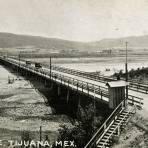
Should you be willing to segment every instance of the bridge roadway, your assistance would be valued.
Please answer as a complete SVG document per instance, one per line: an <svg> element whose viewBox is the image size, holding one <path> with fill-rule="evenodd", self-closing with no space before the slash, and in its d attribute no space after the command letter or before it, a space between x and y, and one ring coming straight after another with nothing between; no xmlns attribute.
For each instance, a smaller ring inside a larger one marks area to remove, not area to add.
<svg viewBox="0 0 148 148"><path fill-rule="evenodd" d="M82 71L69 68L62 67L53 65L51 66L52 70L60 71L66 73L78 76L92 80L104 83L106 84L106 82L112 81L116 81L116 78L104 76L99 74L100 75L97 75L95 74ZM143 93L148 94L148 83L142 82L135 80L129 80L130 84L129 82L130 86L129 84L129 89L132 90ZM45 66L43 67L51 68L46 64L41 63ZM20 60L24 60L24 61L26 60L22 59ZM124 80L123 77L122 80ZM12 58L14 58L13 56ZM16 57L15 59L17 59ZM34 63L33 61L32 63Z"/></svg>
<svg viewBox="0 0 148 148"><path fill-rule="evenodd" d="M56 70L55 71L52 67L51 73L51 77L50 74L50 69L47 67L43 67L40 69L36 69L33 65L29 66L27 66L24 60L19 60L12 58L7 58L5 59L1 57L1 59L11 63L19 67L20 65L20 67L29 71L31 71L37 74L47 78L50 79L50 78L54 81L61 84L66 85L66 86L84 93L94 98L99 99L102 101L109 102L109 98L108 89L105 83L100 81L98 81L77 75L72 74ZM147 95L141 94L140 92L132 91L134 90L129 90L129 101L134 102L138 104L142 104L142 102L143 98L147 99Z"/></svg>
<svg viewBox="0 0 148 148"><path fill-rule="evenodd" d="M5 58L0 57L0 59L6 62L8 62L12 64L17 66L18 67L22 68L28 71L30 71L44 77L48 79L52 79L54 81L58 83L66 86L72 88L70 89L78 90L80 92L90 96L91 97L98 99L107 103L109 102L109 96L108 98L107 88L102 86L99 86L99 82L96 82L88 79L82 78L77 76L64 73L54 70L51 71L51 77L50 74L50 69L45 67L39 68L41 69L36 69L33 65L29 66L28 67L24 61L19 61L15 59L9 58Z"/></svg>
<svg viewBox="0 0 148 148"><path fill-rule="evenodd" d="M101 86L99 87L104 91L108 91L108 86L107 88L106 83L97 81L91 79L78 76L77 76L70 74L59 71L52 70L53 72L63 75L74 78L75 79L86 82L93 84L97 86ZM145 100L147 100L148 96L147 94L144 94L140 92L138 92L134 90L128 90L129 94L129 97L136 96L138 98L145 98ZM43 68L46 69L47 71L47 68ZM148 102L148 101L146 101L144 102Z"/></svg>
<svg viewBox="0 0 148 148"><path fill-rule="evenodd" d="M76 77L80 77L86 80L87 79L91 80L91 83L95 83L94 82L98 85L102 87L107 89L106 83L109 81L113 80L112 78L108 77L100 76L102 77L98 76L94 76L82 71L71 69L66 68L58 66L52 66L52 69L58 71L59 71L64 74L64 73L66 74L68 73L70 75L75 75ZM140 83L142 86L140 86L138 88L134 89L133 88L134 87L131 87L130 87L128 91L129 93L129 97L130 101L134 96L134 98L136 97L138 98L134 100L136 100L143 104L144 101L144 107L146 108L148 105L148 92L147 94L148 85ZM135 85L137 85L134 88L137 86L138 84L134 82L129 82L130 86L132 83L132 86ZM146 87L146 91L139 90L140 88L141 87L144 86L142 87ZM46 65L45 65L46 67L48 66Z"/></svg>
<svg viewBox="0 0 148 148"><path fill-rule="evenodd" d="M74 78L78 80L82 80L89 83L100 86L100 88L104 91L108 91L108 86L107 88L106 83L97 81L87 78L81 77L82 76L77 76L70 74L59 71L51 70L62 75L66 75L66 76ZM135 97L137 97L136 101L137 100L138 102L138 98L142 98L140 99L142 100L139 99L139 101L141 101L144 99L145 105L144 103L145 108L147 104L148 106L148 101L147 101L148 99L148 95L146 94L140 93L142 92L138 92L134 90L129 89L131 90L128 90L129 94L129 99L132 99L133 96L135 100ZM47 69L46 67L45 69Z"/></svg>

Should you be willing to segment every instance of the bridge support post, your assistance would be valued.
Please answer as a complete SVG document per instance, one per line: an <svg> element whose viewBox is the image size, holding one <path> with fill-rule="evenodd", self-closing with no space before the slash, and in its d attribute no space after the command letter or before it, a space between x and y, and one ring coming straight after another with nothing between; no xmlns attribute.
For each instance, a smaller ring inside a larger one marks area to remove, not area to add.
<svg viewBox="0 0 148 148"><path fill-rule="evenodd" d="M69 89L68 87L67 93L67 97L66 101L67 99L67 104L68 104L70 92L69 93Z"/></svg>
<svg viewBox="0 0 148 148"><path fill-rule="evenodd" d="M58 84L58 96L59 96L61 92L60 87Z"/></svg>
<svg viewBox="0 0 148 148"><path fill-rule="evenodd" d="M87 91L89 97L89 87L87 82Z"/></svg>
<svg viewBox="0 0 148 148"><path fill-rule="evenodd" d="M42 140L42 126L40 126L40 131L39 129L40 135L40 143ZM39 145L39 148L41 148L41 145Z"/></svg>
<svg viewBox="0 0 148 148"><path fill-rule="evenodd" d="M79 117L81 113L80 109L81 105L81 102L79 93L77 91L77 96L78 100L77 105L77 117Z"/></svg>
<svg viewBox="0 0 148 148"><path fill-rule="evenodd" d="M26 70L25 75L26 79L28 75L28 71Z"/></svg>
<svg viewBox="0 0 148 148"><path fill-rule="evenodd" d="M101 92L101 101L102 99L102 90Z"/></svg>
<svg viewBox="0 0 148 148"><path fill-rule="evenodd" d="M44 85L47 86L47 83L45 78Z"/></svg>

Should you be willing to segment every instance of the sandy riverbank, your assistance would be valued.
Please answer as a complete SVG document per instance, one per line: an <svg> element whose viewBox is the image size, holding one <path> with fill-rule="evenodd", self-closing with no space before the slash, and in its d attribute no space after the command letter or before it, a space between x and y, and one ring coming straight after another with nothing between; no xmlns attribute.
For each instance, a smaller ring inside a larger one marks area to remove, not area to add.
<svg viewBox="0 0 148 148"><path fill-rule="evenodd" d="M119 139L118 143L113 146L113 148L148 148L148 111L144 109L140 111L137 111L137 112L133 117L128 124L126 128L122 133L119 138Z"/></svg>
<svg viewBox="0 0 148 148"><path fill-rule="evenodd" d="M28 131L29 134L30 132L30 137L33 139L39 139L39 130L40 126L42 126L43 134L43 139L46 134L50 139L52 142L57 136L57 131L59 127L60 124L65 123L69 124L69 120L67 116L65 115L53 115L53 110L50 106L46 106L44 102L44 96L39 93L30 83L30 82L26 80L22 77L17 78L16 74L13 74L6 70L4 67L0 66L0 139L20 139L21 136L23 131ZM15 79L14 83L10 84L8 84L8 76Z"/></svg>

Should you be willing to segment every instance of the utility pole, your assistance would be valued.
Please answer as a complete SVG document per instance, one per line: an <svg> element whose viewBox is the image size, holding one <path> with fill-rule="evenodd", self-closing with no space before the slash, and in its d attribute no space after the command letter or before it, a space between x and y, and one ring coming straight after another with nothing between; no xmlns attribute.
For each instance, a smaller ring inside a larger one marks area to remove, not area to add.
<svg viewBox="0 0 148 148"><path fill-rule="evenodd" d="M17 66L17 77L19 78L20 65L20 52L19 50L18 58L19 62L19 66Z"/></svg>
<svg viewBox="0 0 148 148"><path fill-rule="evenodd" d="M40 142L42 142L42 126L40 126L40 131L39 132L40 138ZM41 145L39 145L39 148L41 148Z"/></svg>
<svg viewBox="0 0 148 148"><path fill-rule="evenodd" d="M94 126L93 124L94 128L94 133L95 131L95 125L96 121L95 123L96 120L95 116L96 118L96 105L95 101L96 97L95 99L96 95L96 91L94 86L93 84L94 92L94 119L93 117L94 122L93 120Z"/></svg>
<svg viewBox="0 0 148 148"><path fill-rule="evenodd" d="M20 67L20 56L21 52L19 52L19 69Z"/></svg>
<svg viewBox="0 0 148 148"><path fill-rule="evenodd" d="M24 148L24 137L25 139L24 135L24 131L22 131L22 148Z"/></svg>
<svg viewBox="0 0 148 148"><path fill-rule="evenodd" d="M127 48L128 42L126 42L126 61L125 65L126 79L126 101L125 102L128 100L128 61L127 56L128 52ZM126 104L127 103L125 103L125 104Z"/></svg>
<svg viewBox="0 0 148 148"><path fill-rule="evenodd" d="M51 67L52 69L51 62L51 56L50 59L50 81L51 79Z"/></svg>

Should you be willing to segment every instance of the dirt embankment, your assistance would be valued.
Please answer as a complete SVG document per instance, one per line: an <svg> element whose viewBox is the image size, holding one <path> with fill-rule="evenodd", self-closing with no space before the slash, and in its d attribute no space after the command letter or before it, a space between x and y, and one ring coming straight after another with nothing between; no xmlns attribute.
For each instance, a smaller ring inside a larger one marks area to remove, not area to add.
<svg viewBox="0 0 148 148"><path fill-rule="evenodd" d="M148 110L147 112L144 108L144 110L138 111L131 120L128 124L126 128L122 133L117 144L115 144L113 148L148 148Z"/></svg>

